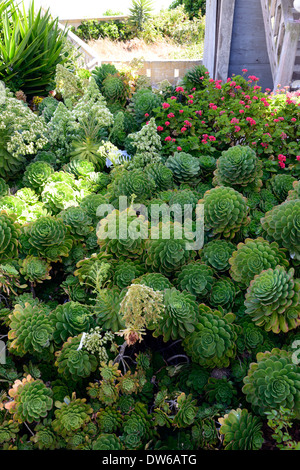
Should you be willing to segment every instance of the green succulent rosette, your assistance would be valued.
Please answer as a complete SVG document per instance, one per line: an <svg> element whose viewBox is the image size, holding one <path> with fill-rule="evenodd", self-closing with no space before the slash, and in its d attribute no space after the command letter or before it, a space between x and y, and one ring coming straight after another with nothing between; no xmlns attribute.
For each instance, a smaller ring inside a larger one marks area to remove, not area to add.
<svg viewBox="0 0 300 470"><path fill-rule="evenodd" d="M299 303L300 295L300 282L293 278L294 272L293 267L287 272L283 266L278 266L274 269L270 268L255 276L251 282L247 291L245 299L246 312L258 326L264 327L266 331L273 331L274 333L285 332L298 327L300 324L300 307Z"/></svg>
<svg viewBox="0 0 300 470"><path fill-rule="evenodd" d="M50 321L47 308L42 303L32 304L26 301L23 307L21 304L16 304L13 311L9 317L10 319L10 329L8 333L9 345L9 350L14 354L22 356L28 353L38 356L44 354L50 347L53 336L53 327Z"/></svg>
<svg viewBox="0 0 300 470"><path fill-rule="evenodd" d="M285 200L288 196L289 192L293 189L293 185L297 180L293 176L285 174L280 174L276 175L273 175L269 182L268 181L268 185L279 202L280 203L284 202Z"/></svg>
<svg viewBox="0 0 300 470"><path fill-rule="evenodd" d="M3 260L12 258L17 257L19 244L20 232L20 227L16 220L16 215L8 215L6 211L1 211L0 214L0 259Z"/></svg>
<svg viewBox="0 0 300 470"><path fill-rule="evenodd" d="M172 287L172 285L169 279L165 276L159 273L147 273L138 278L136 278L133 282L134 284L138 284L145 285L151 288L155 291L164 291L164 290Z"/></svg>
<svg viewBox="0 0 300 470"><path fill-rule="evenodd" d="M285 248L289 251L291 258L300 261L300 246L299 242L300 236L300 199L295 199L286 201L281 204L276 206L265 214L261 221L264 237L270 241L276 241L281 246Z"/></svg>
<svg viewBox="0 0 300 470"><path fill-rule="evenodd" d="M98 363L97 358L92 354L91 354L83 348L79 349L80 344L82 335L81 333L79 336L74 337L70 337L63 345L62 349L56 353L57 358L55 364L58 369L58 373L62 375L67 380L71 379L75 382L83 378L88 377L96 370Z"/></svg>
<svg viewBox="0 0 300 470"><path fill-rule="evenodd" d="M237 250L233 252L232 256L229 260L230 266L230 274L233 280L239 283L242 287L246 288L255 275L259 274L264 270L270 268L275 268L278 264L288 268L289 264L286 258L286 251L280 248L276 242L269 243L269 242L261 237L256 238L258 239L251 239L247 238L244 243L239 243L237 246Z"/></svg>
<svg viewBox="0 0 300 470"><path fill-rule="evenodd" d="M95 311L97 325L98 325L105 330L110 330L114 332L117 332L125 328L125 326L122 315L120 313L120 305L125 294L125 291L120 292L120 290L116 287L109 289L102 289L98 294L95 302L94 313Z"/></svg>
<svg viewBox="0 0 300 470"><path fill-rule="evenodd" d="M166 162L166 167L170 169L173 173L174 180L178 183L181 183L194 181L196 182L200 175L201 171L199 160L195 157L187 153L183 152L175 152L174 155L169 157Z"/></svg>
<svg viewBox="0 0 300 470"><path fill-rule="evenodd" d="M87 333L94 325L93 315L89 307L78 302L70 301L58 306L55 310L52 311L50 315L51 323L53 326L54 331L53 338L56 343L60 344L66 341L71 336L75 336L83 332Z"/></svg>
<svg viewBox="0 0 300 470"><path fill-rule="evenodd" d="M97 438L97 440L93 442L93 450L105 451L118 450L123 450L124 448L119 438L114 434L105 433L101 433Z"/></svg>
<svg viewBox="0 0 300 470"><path fill-rule="evenodd" d="M212 307L218 308L222 308L227 311L231 309L233 305L236 294L236 289L234 283L229 279L225 277L222 277L215 281L212 287L209 297L209 302Z"/></svg>
<svg viewBox="0 0 300 470"><path fill-rule="evenodd" d="M221 153L220 157L217 161L217 167L214 173L213 183L217 186L228 186L237 189L250 191L258 191L262 185L262 180L260 179L262 175L262 162L258 159L254 150L247 146L236 145Z"/></svg>
<svg viewBox="0 0 300 470"><path fill-rule="evenodd" d="M87 404L85 399L76 398L74 393L71 400L67 399L62 403L55 403L59 408L55 410L55 418L52 423L53 430L59 435L65 438L75 435L89 423L91 419L91 415L93 411L89 404Z"/></svg>
<svg viewBox="0 0 300 470"><path fill-rule="evenodd" d="M72 206L61 212L58 216L58 218L61 218L65 225L69 227L70 232L72 236L78 240L83 240L93 229L93 222L84 208L77 206L78 207Z"/></svg>
<svg viewBox="0 0 300 470"><path fill-rule="evenodd" d="M192 361L205 368L224 367L228 367L230 363L236 356L236 342L238 337L239 327L233 323L235 316L229 313L225 315L218 311L213 311L207 307L200 305L200 309L198 321L195 327L195 331L186 336L182 344L187 355L191 357Z"/></svg>
<svg viewBox="0 0 300 470"><path fill-rule="evenodd" d="M254 412L264 416L266 411L277 410L281 407L289 409L293 413L294 417L299 419L300 413L300 375L299 366L292 361L292 356L290 352L274 348L271 352L257 353L257 362L251 363L247 375L243 378L244 384L242 390L245 395L248 402L251 403Z"/></svg>
<svg viewBox="0 0 300 470"><path fill-rule="evenodd" d="M185 338L187 334L193 332L198 319L198 306L194 296L186 292L181 292L173 288L164 290L164 296L163 300L165 308L158 322L155 326L155 330L153 334L156 337L162 335L165 342L169 341L170 337L174 340L181 338Z"/></svg>
<svg viewBox="0 0 300 470"><path fill-rule="evenodd" d="M53 406L52 390L45 385L42 380L32 380L17 388L17 393L14 399L14 405L11 410L14 414L14 419L21 423L26 422L31 423L35 421L38 422L41 418L45 418Z"/></svg>
<svg viewBox="0 0 300 470"><path fill-rule="evenodd" d="M214 273L213 269L209 266L203 263L196 261L197 262L192 262L182 267L180 271L176 274L175 283L180 290L185 290L192 294L198 298L204 298L208 295L211 290L215 280L214 277Z"/></svg>
<svg viewBox="0 0 300 470"><path fill-rule="evenodd" d="M140 264L136 261L121 261L116 265L114 271L114 284L121 289L123 289L127 287L131 284L134 279L140 276L145 272L145 267Z"/></svg>
<svg viewBox="0 0 300 470"><path fill-rule="evenodd" d="M203 249L200 252L201 259L210 266L217 271L223 272L229 270L230 266L229 260L236 248L234 244L226 240L212 240L204 245Z"/></svg>
<svg viewBox="0 0 300 470"><path fill-rule="evenodd" d="M52 166L46 162L40 161L38 162L34 162L29 164L26 169L24 173L23 180L24 185L32 189L38 193L41 193L48 179L53 173L54 171Z"/></svg>
<svg viewBox="0 0 300 470"><path fill-rule="evenodd" d="M100 245L101 251L112 255L118 258L121 257L133 259L140 258L144 250L145 240L148 236L148 223L142 215L138 217L135 211L131 208L123 211L114 210L98 223L97 230L98 244Z"/></svg>
<svg viewBox="0 0 300 470"><path fill-rule="evenodd" d="M68 256L70 250L72 246L73 242L69 234L67 228L62 221L51 216L44 216L24 226L23 238L21 240L23 250L34 252L32 254L40 256L51 262L60 260L64 256Z"/></svg>
<svg viewBox="0 0 300 470"><path fill-rule="evenodd" d="M220 186L207 191L204 195L203 199L199 200L199 204L204 204L204 227L210 236L222 236L226 238L232 239L239 230L249 223L247 200L238 192L232 188L228 187Z"/></svg>
<svg viewBox="0 0 300 470"><path fill-rule="evenodd" d="M145 172L148 176L154 180L156 191L162 191L172 189L174 185L173 172L162 163L150 163L145 168Z"/></svg>
<svg viewBox="0 0 300 470"><path fill-rule="evenodd" d="M262 430L262 424L259 418L253 415L246 409L239 409L232 410L221 418L218 419L221 426L219 430L220 434L225 437L223 441L226 450L260 450L264 441Z"/></svg>
<svg viewBox="0 0 300 470"><path fill-rule="evenodd" d="M175 223L169 222L171 223L161 223L156 226L151 227L151 238L146 241L145 250L145 260L146 264L153 272L159 272L164 275L169 276L180 269L183 265L192 260L195 256L195 252L190 250L188 246L192 239L187 236L182 225L176 222Z"/></svg>
<svg viewBox="0 0 300 470"><path fill-rule="evenodd" d="M28 255L21 263L20 272L24 277L26 281L28 281L34 285L37 283L41 283L45 280L51 279L51 276L49 274L51 269L51 265L45 260L41 258L36 257L32 255Z"/></svg>

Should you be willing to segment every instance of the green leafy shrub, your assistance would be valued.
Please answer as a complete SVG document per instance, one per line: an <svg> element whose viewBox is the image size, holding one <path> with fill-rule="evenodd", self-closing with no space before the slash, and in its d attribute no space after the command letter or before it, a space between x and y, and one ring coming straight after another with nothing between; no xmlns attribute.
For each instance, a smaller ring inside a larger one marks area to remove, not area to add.
<svg viewBox="0 0 300 470"><path fill-rule="evenodd" d="M66 31L60 30L58 24L58 18L52 19L49 9L43 13L41 8L36 14L34 4L30 4L28 11L22 10L17 6L11 3L6 11L1 14L1 19L3 31L3 36L7 39L1 43L0 54L0 77L6 84L9 87L15 91L22 89L26 95L34 96L35 95L44 94L55 74L56 64L65 62L67 58L62 55Z"/></svg>

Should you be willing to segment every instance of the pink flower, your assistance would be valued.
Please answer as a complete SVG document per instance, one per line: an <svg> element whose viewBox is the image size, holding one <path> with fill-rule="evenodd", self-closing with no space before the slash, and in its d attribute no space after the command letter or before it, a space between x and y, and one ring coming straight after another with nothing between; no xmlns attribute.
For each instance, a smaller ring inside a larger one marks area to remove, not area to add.
<svg viewBox="0 0 300 470"><path fill-rule="evenodd" d="M186 121L185 119L184 124L186 124L186 126L191 127L192 125L187 119Z"/></svg>
<svg viewBox="0 0 300 470"><path fill-rule="evenodd" d="M162 104L163 109L166 109L170 107L170 104L169 104L165 102L165 103Z"/></svg>
<svg viewBox="0 0 300 470"><path fill-rule="evenodd" d="M248 73L248 69L244 68L243 70L242 68L242 72L246 73L247 71Z"/></svg>
<svg viewBox="0 0 300 470"><path fill-rule="evenodd" d="M216 141L216 137L214 136L209 136L209 140L212 141Z"/></svg>
<svg viewBox="0 0 300 470"><path fill-rule="evenodd" d="M240 111L239 109L239 113L242 114L245 112L242 108Z"/></svg>
<svg viewBox="0 0 300 470"><path fill-rule="evenodd" d="M149 121L146 121L146 125L150 124L149 123Z"/></svg>
<svg viewBox="0 0 300 470"><path fill-rule="evenodd" d="M196 111L195 110L195 114L199 115L200 117L202 115L202 111L200 110Z"/></svg>
<svg viewBox="0 0 300 470"><path fill-rule="evenodd" d="M262 88L260 86L256 85L252 88L255 90L259 90Z"/></svg>
<svg viewBox="0 0 300 470"><path fill-rule="evenodd" d="M172 142L176 142L176 139L174 138L172 138Z"/></svg>
<svg viewBox="0 0 300 470"><path fill-rule="evenodd" d="M274 119L274 122L280 122L279 119Z"/></svg>
<svg viewBox="0 0 300 470"><path fill-rule="evenodd" d="M181 115L184 111L185 110L179 110L179 112Z"/></svg>
<svg viewBox="0 0 300 470"><path fill-rule="evenodd" d="M168 136L163 140L167 141L171 141L172 140L170 136Z"/></svg>
<svg viewBox="0 0 300 470"><path fill-rule="evenodd" d="M233 124L238 124L239 123L239 119L235 118L233 118L233 120L232 118L230 122Z"/></svg>
<svg viewBox="0 0 300 470"><path fill-rule="evenodd" d="M192 91L195 91L196 90L195 86L193 89L192 87Z"/></svg>
<svg viewBox="0 0 300 470"><path fill-rule="evenodd" d="M184 92L184 91L183 87L179 86L176 88L176 92Z"/></svg>
<svg viewBox="0 0 300 470"><path fill-rule="evenodd" d="M188 101L189 104L193 104L193 100L191 99L189 100Z"/></svg>
<svg viewBox="0 0 300 470"><path fill-rule="evenodd" d="M233 80L230 84L230 87L236 86L236 82L234 81Z"/></svg>
<svg viewBox="0 0 300 470"><path fill-rule="evenodd" d="M192 95L188 95L189 98L193 99L195 97Z"/></svg>
<svg viewBox="0 0 300 470"><path fill-rule="evenodd" d="M280 136L282 140L283 139L286 139L287 138L287 134L283 132L282 132Z"/></svg>
<svg viewBox="0 0 300 470"><path fill-rule="evenodd" d="M182 149L179 145L177 148L177 151L182 151Z"/></svg>
<svg viewBox="0 0 300 470"><path fill-rule="evenodd" d="M169 99L175 100L178 98L175 96L171 96L171 98Z"/></svg>
<svg viewBox="0 0 300 470"><path fill-rule="evenodd" d="M241 129L239 126L235 126L235 132L239 132Z"/></svg>
<svg viewBox="0 0 300 470"><path fill-rule="evenodd" d="M281 162L279 162L279 166L282 168L285 168L285 163Z"/></svg>
<svg viewBox="0 0 300 470"><path fill-rule="evenodd" d="M170 119L175 117L174 113L170 113L166 116L169 118L170 118Z"/></svg>
<svg viewBox="0 0 300 470"><path fill-rule="evenodd" d="M186 127L182 127L181 130L182 133L186 131L188 129Z"/></svg>
<svg viewBox="0 0 300 470"><path fill-rule="evenodd" d="M296 157L297 161L300 161L300 155L297 155Z"/></svg>
<svg viewBox="0 0 300 470"><path fill-rule="evenodd" d="M212 79L209 79L209 82L212 83L214 82L214 79L210 78Z"/></svg>
<svg viewBox="0 0 300 470"><path fill-rule="evenodd" d="M207 72L206 70L205 74L209 74L208 70Z"/></svg>
<svg viewBox="0 0 300 470"><path fill-rule="evenodd" d="M258 100L258 97L257 96L253 96L253 100Z"/></svg>
<svg viewBox="0 0 300 470"><path fill-rule="evenodd" d="M149 117L149 114L147 113L145 113L145 117Z"/></svg>
<svg viewBox="0 0 300 470"><path fill-rule="evenodd" d="M252 145L256 145L257 143L256 142L252 142Z"/></svg>
<svg viewBox="0 0 300 470"><path fill-rule="evenodd" d="M255 77L257 76L251 75L248 77L250 80L257 81L259 80L259 78Z"/></svg>
<svg viewBox="0 0 300 470"><path fill-rule="evenodd" d="M240 90L241 88L241 86L239 85L235 87L235 89Z"/></svg>
<svg viewBox="0 0 300 470"><path fill-rule="evenodd" d="M292 122L296 122L296 118L292 118L291 121Z"/></svg>
<svg viewBox="0 0 300 470"><path fill-rule="evenodd" d="M165 123L166 126L169 126L170 124L169 120L168 122L167 120Z"/></svg>
<svg viewBox="0 0 300 470"><path fill-rule="evenodd" d="M164 130L165 129L161 126L157 126L157 131L160 132Z"/></svg>

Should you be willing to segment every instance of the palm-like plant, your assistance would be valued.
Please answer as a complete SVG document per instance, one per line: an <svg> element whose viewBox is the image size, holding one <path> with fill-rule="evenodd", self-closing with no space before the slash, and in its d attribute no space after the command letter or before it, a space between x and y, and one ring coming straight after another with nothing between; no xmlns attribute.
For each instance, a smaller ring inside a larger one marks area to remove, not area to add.
<svg viewBox="0 0 300 470"><path fill-rule="evenodd" d="M132 5L130 9L129 8L130 14L130 22L135 26L138 31L143 31L144 27L144 24L148 19L152 10L152 5L153 5L151 0L132 0Z"/></svg>
<svg viewBox="0 0 300 470"><path fill-rule="evenodd" d="M0 21L2 24L2 36L0 44L0 77L6 84L10 88L14 91L21 88L28 96L43 94L55 74L56 65L65 61L61 54L64 43L66 32L59 29L58 18L52 20L49 10L43 13L41 8L35 15L34 1L31 3L27 13L24 6L22 11L10 1L6 5L0 5Z"/></svg>

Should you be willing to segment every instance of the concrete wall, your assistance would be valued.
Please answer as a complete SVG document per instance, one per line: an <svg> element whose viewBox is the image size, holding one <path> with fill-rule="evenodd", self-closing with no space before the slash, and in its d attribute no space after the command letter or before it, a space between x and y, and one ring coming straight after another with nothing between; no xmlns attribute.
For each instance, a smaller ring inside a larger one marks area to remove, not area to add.
<svg viewBox="0 0 300 470"><path fill-rule="evenodd" d="M193 68L194 66L202 64L202 60L152 60L150 61L145 61L142 69L140 69L139 73L146 75L151 79L151 84L154 85L163 80L167 79L173 85L177 85L181 79L189 69ZM113 61L105 60L101 60L101 63L112 63L116 65L123 64L127 64L130 62Z"/></svg>

